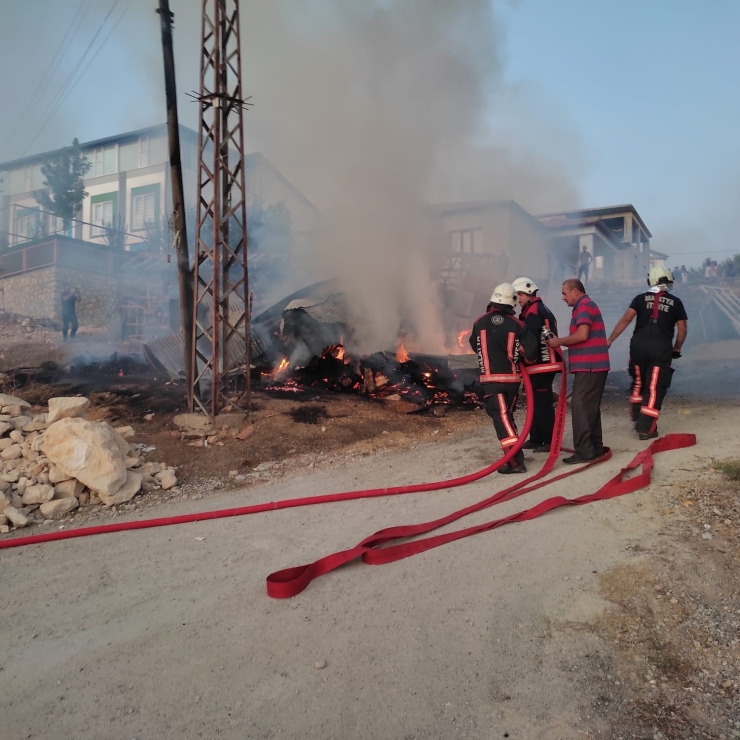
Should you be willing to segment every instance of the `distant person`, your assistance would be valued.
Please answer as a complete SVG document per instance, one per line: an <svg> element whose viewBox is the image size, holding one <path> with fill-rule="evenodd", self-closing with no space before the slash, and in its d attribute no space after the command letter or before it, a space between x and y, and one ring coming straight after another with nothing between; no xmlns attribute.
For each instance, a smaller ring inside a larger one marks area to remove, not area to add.
<svg viewBox="0 0 740 740"><path fill-rule="evenodd" d="M592 461L604 455L600 406L610 365L603 317L596 303L586 294L584 284L578 279L568 279L562 284L562 298L572 310L569 336L549 339L548 344L551 348L567 347L569 351L568 358L569 369L574 377L573 390L571 403L573 438L575 453L563 459L565 464L574 464Z"/></svg>
<svg viewBox="0 0 740 740"><path fill-rule="evenodd" d="M672 360L681 356L681 350L687 335L687 313L680 298L668 295L674 284L674 275L665 267L655 267L650 270L648 277L649 290L635 297L624 315L617 324L607 340L610 347L636 317L636 326L630 345L629 371L632 378L631 405L631 416L640 439L645 440L658 436L657 423L665 396L670 386L673 372L671 365Z"/></svg>
<svg viewBox="0 0 740 740"><path fill-rule="evenodd" d="M588 282L589 268L593 260L593 258L586 246L583 246L582 250L579 256L578 279L582 281L584 285Z"/></svg>
<svg viewBox="0 0 740 740"><path fill-rule="evenodd" d="M516 291L510 283L502 283L495 288L485 314L475 321L470 338L470 346L478 356L480 376L479 380L483 391L486 412L492 420L499 441L504 453L518 442L519 436L513 414L517 405L521 375L519 370L520 352L524 352L525 360L532 361L536 358L538 342L536 337L515 317ZM510 462L497 471L502 474L514 474L525 473L524 454L520 449Z"/></svg>
<svg viewBox="0 0 740 740"><path fill-rule="evenodd" d="M689 274L687 269L685 265L681 265L680 274L681 283L688 283L689 278Z"/></svg>
<svg viewBox="0 0 740 740"><path fill-rule="evenodd" d="M74 340L78 329L78 321L76 309L76 303L81 300L80 294L78 288L73 288L67 282L61 295L62 310L63 338L64 342L68 341L68 330L70 335L70 339Z"/></svg>
<svg viewBox="0 0 740 740"><path fill-rule="evenodd" d="M677 266L675 266L672 271L674 275L675 276L680 274L680 268Z"/></svg>
<svg viewBox="0 0 740 740"><path fill-rule="evenodd" d="M538 295L538 287L530 278L520 277L512 282L521 309L519 319L539 341L537 356L533 363L527 363L527 368L534 391L534 414L529 440L524 444L523 449L531 449L537 452L549 452L555 423L553 384L556 373L563 369L563 358L561 352L548 346L543 330L558 337L557 320Z"/></svg>
<svg viewBox="0 0 740 740"><path fill-rule="evenodd" d="M723 283L727 282L734 283L736 276L736 271L733 259L731 259L725 267L723 271Z"/></svg>
<svg viewBox="0 0 740 740"><path fill-rule="evenodd" d="M718 269L717 262L714 260L710 262L709 269L709 277L715 282L719 277L719 273Z"/></svg>

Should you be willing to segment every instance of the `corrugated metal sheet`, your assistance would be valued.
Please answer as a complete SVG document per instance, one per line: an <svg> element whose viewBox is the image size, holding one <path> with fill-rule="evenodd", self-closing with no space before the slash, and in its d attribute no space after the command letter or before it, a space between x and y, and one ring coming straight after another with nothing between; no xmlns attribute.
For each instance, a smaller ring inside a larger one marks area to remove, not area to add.
<svg viewBox="0 0 740 740"><path fill-rule="evenodd" d="M301 298L293 300L285 307L284 311L301 309L317 321L327 323L351 323L349 314L347 296L343 293L334 293L324 299L308 298Z"/></svg>
<svg viewBox="0 0 740 740"><path fill-rule="evenodd" d="M182 334L178 331L152 340L141 345L146 359L160 372L166 372L171 376L176 378L185 376ZM259 357L265 352L266 346L255 331L254 326L250 342L252 359ZM236 361L243 359L245 354L243 343L235 342Z"/></svg>

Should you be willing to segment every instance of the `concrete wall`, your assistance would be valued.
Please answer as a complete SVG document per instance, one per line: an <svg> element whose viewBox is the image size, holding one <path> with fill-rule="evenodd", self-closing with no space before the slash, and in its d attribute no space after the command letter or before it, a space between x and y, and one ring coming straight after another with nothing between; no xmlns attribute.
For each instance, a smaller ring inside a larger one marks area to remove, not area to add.
<svg viewBox="0 0 740 740"><path fill-rule="evenodd" d="M4 301L4 311L37 319L49 319L57 322L61 322L61 295L67 282L78 288L82 299L77 305L77 314L81 326L107 326L107 314L117 294L118 282L116 278L104 275L84 272L70 268L52 266L9 277L3 279Z"/></svg>

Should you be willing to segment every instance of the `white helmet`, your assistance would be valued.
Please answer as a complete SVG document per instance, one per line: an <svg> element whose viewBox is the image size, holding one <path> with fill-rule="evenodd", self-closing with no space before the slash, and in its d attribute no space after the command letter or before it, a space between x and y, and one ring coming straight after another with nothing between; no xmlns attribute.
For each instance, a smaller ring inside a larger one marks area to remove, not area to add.
<svg viewBox="0 0 740 740"><path fill-rule="evenodd" d="M665 283L674 284L674 276L670 269L663 266L655 266L650 269L647 282L650 287L654 287Z"/></svg>
<svg viewBox="0 0 740 740"><path fill-rule="evenodd" d="M495 287L490 300L491 303L513 307L517 306L517 301L516 292L512 284L508 283L502 283Z"/></svg>
<svg viewBox="0 0 740 740"><path fill-rule="evenodd" d="M538 286L530 279L526 277L521 277L513 280L512 286L517 293L524 293L531 296L538 291Z"/></svg>

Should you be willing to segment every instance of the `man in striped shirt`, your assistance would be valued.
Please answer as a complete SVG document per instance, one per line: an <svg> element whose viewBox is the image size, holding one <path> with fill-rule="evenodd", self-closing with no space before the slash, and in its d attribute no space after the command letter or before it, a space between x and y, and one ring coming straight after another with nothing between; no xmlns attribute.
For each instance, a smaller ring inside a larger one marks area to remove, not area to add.
<svg viewBox="0 0 740 740"><path fill-rule="evenodd" d="M568 464L587 462L601 457L604 453L600 407L607 376L610 367L607 340L603 318L597 305L589 298L581 281L575 278L564 281L562 288L562 298L572 310L569 336L549 339L548 344L552 347L567 347L569 370L574 376L573 392L571 402L573 437L575 454L562 460Z"/></svg>

